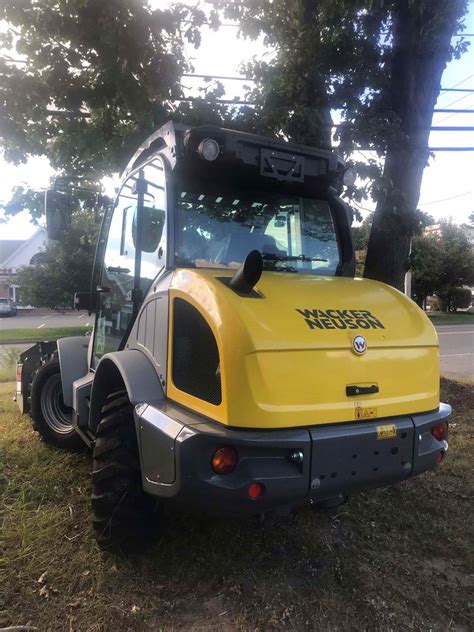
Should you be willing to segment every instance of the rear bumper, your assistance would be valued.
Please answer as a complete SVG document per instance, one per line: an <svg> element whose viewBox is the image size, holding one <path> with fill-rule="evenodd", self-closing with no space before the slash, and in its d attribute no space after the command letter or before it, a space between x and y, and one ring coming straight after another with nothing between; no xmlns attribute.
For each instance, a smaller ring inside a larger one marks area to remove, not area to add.
<svg viewBox="0 0 474 632"><path fill-rule="evenodd" d="M440 454L448 450L447 440L437 441L431 433L431 427L450 416L451 407L442 403L437 411L398 418L284 430L258 431L234 430L201 419L169 406L162 409L147 405L138 405L135 411L145 492L159 497L172 499L189 508L228 514L254 513L349 495L354 490L388 485L435 467ZM215 474L210 464L215 450L226 445L234 446L240 458L234 471L224 476ZM247 488L254 481L264 484L264 493L257 499L250 499ZM295 453L302 453L302 460L295 459Z"/></svg>

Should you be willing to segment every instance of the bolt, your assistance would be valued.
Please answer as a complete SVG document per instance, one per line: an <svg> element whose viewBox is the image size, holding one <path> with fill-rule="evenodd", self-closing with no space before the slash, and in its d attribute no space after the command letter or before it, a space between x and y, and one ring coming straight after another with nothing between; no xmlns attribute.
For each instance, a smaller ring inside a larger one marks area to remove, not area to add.
<svg viewBox="0 0 474 632"><path fill-rule="evenodd" d="M301 464L302 463L304 459L304 455L302 451L300 450L295 450L290 454L290 459L293 463L297 464Z"/></svg>

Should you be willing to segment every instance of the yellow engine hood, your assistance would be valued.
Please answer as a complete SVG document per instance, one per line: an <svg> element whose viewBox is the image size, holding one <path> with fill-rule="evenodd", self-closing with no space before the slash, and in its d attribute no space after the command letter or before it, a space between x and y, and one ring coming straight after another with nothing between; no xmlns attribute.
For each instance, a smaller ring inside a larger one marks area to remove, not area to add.
<svg viewBox="0 0 474 632"><path fill-rule="evenodd" d="M181 391L172 384L171 353L168 364L168 397L217 421L231 426L253 428L280 428L340 422L408 414L436 409L439 404L439 362L437 333L426 315L408 298L389 286L369 280L264 272L256 288L261 297L243 297L236 294L219 279L233 273L221 270L186 270L175 272L170 289L171 312L175 296L187 300L199 310L211 327L218 344L222 384L222 404L215 406ZM378 386L378 393L350 396L346 392L346 386ZM354 338L362 335L368 348L360 355L354 348ZM172 342L172 328L170 328L170 349Z"/></svg>

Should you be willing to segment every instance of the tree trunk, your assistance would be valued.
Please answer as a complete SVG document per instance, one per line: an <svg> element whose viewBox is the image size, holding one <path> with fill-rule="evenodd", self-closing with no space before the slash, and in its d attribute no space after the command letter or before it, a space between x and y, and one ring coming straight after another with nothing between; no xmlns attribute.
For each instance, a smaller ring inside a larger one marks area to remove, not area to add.
<svg viewBox="0 0 474 632"><path fill-rule="evenodd" d="M416 210L418 204L423 171L429 157L428 144L433 111L439 92L442 73L451 54L450 41L464 8L464 0L435 0L415 2L408 0L399 0L395 5L393 16L393 48L391 70L391 90L389 108L392 113L391 130L380 188L369 241L364 276L385 282L403 291L404 276L407 269L410 244L417 223Z"/></svg>
<svg viewBox="0 0 474 632"><path fill-rule="evenodd" d="M290 97L289 109L294 109L297 122L295 126L290 126L292 141L326 149L332 149L333 122L324 78L320 68L321 61L320 42L319 36L315 37L321 27L321 7L313 0L300 0L299 4L293 9L298 17L298 38L294 37L297 44L293 50L293 54L295 62L293 68L297 75L304 78L304 88ZM307 63L308 57L316 61L309 69ZM307 51L311 51L309 57Z"/></svg>

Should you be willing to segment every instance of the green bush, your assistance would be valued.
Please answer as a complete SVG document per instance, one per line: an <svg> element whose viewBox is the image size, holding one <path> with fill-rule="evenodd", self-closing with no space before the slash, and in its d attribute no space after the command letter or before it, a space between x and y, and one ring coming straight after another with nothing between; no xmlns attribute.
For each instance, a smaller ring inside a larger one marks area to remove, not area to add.
<svg viewBox="0 0 474 632"><path fill-rule="evenodd" d="M466 309L470 307L472 299L471 290L466 288L456 287L452 287L438 294L438 303L440 307L440 311L454 312L458 309Z"/></svg>

